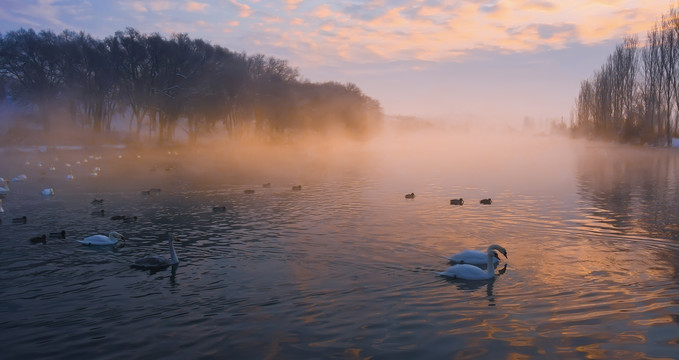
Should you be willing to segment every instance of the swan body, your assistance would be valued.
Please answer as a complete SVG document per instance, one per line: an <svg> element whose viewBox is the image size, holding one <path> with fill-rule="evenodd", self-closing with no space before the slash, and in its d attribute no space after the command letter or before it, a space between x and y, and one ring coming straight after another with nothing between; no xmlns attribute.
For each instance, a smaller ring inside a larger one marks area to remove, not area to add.
<svg viewBox="0 0 679 360"><path fill-rule="evenodd" d="M491 266L488 267L488 270L484 270L476 266L467 264L459 264L450 267L443 272L439 272L438 275L449 277L454 279L469 280L486 280L490 279L494 277L494 268Z"/></svg>
<svg viewBox="0 0 679 360"><path fill-rule="evenodd" d="M168 239L170 251L170 259L157 255L153 255L138 259L130 266L137 269L148 270L159 270L168 267L172 265L177 265L179 261L172 242L177 238L171 234L168 234Z"/></svg>
<svg viewBox="0 0 679 360"><path fill-rule="evenodd" d="M82 240L75 240L81 244L90 245L112 245L116 244L120 240L125 240L124 236L117 232L111 231L108 236L102 235L94 235L87 237Z"/></svg>
<svg viewBox="0 0 679 360"><path fill-rule="evenodd" d="M462 264L483 265L487 263L487 257L489 252L493 252L492 253L493 266L497 264L499 260L496 253L492 250L497 250L501 252L507 258L507 251L503 247L499 245L494 244L489 246L485 252L477 250L466 250L446 258L449 260L456 263Z"/></svg>
<svg viewBox="0 0 679 360"><path fill-rule="evenodd" d="M469 264L458 264L450 267L444 271L437 274L439 275L455 279L468 280L488 280L494 278L495 274L495 269L493 265L493 261L496 256L495 250L505 250L498 245L492 245L487 249L486 260L487 268L484 270L476 266ZM502 252L506 257L506 250Z"/></svg>

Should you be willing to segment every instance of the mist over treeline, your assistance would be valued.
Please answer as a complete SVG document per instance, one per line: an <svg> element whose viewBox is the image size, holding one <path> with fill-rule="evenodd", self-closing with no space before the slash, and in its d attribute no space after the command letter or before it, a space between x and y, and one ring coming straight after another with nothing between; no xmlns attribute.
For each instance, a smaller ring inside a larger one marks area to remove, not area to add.
<svg viewBox="0 0 679 360"><path fill-rule="evenodd" d="M646 36L645 44L641 44L637 36L628 36L618 45L599 70L590 78L581 82L581 88L575 104L573 130L578 134L584 134L627 142L657 144L672 144L672 138L677 136L679 121L679 9L671 8L667 14L663 14Z"/></svg>
<svg viewBox="0 0 679 360"><path fill-rule="evenodd" d="M365 136L380 124L382 116L381 104L363 93L355 84L334 82L314 83L300 78L299 72L284 60L259 54L250 56L244 53L237 53L199 39L192 39L186 34L175 34L168 38L157 33L142 34L132 27L101 40L84 33L67 30L61 33L21 29L0 35L0 90L4 103L20 110L9 114L17 119L30 119L47 132L65 128L80 128L101 134L111 133L115 121L123 121L130 137L139 141L152 137L160 143L171 141L182 131L191 143L216 134L235 136L244 132L281 136L309 131L326 132L340 129L355 137Z"/></svg>

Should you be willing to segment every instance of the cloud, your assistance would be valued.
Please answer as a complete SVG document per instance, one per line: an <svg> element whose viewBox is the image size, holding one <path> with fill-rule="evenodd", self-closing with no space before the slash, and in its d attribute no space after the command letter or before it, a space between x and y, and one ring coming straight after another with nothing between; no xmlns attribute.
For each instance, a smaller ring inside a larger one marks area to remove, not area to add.
<svg viewBox="0 0 679 360"><path fill-rule="evenodd" d="M231 0L231 4L233 4L237 9L239 13L239 16L243 18L247 18L251 16L253 12L250 6L246 4L241 4L234 0Z"/></svg>
<svg viewBox="0 0 679 360"><path fill-rule="evenodd" d="M148 10L141 1L135 1L134 2L128 3L127 6L128 7L134 11L141 13L144 13L148 11Z"/></svg>
<svg viewBox="0 0 679 360"><path fill-rule="evenodd" d="M284 2L288 11L293 11L297 9L299 5L299 4L303 2L303 0L285 0Z"/></svg>
<svg viewBox="0 0 679 360"><path fill-rule="evenodd" d="M164 11L173 9L175 6L172 2L168 1L153 1L149 3L150 8L154 11Z"/></svg>
<svg viewBox="0 0 679 360"><path fill-rule="evenodd" d="M186 5L185 7L186 11L191 12L203 12L208 7L208 3L202 3L194 1L189 1Z"/></svg>

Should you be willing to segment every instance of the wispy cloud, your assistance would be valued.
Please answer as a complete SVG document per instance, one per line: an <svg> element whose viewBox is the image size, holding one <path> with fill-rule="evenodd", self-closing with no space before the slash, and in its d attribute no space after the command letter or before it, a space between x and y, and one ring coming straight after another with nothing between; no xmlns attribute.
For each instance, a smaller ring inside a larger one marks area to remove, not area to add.
<svg viewBox="0 0 679 360"><path fill-rule="evenodd" d="M359 62L390 60L449 60L480 50L489 49L507 53L532 52L545 49L559 49L576 44L592 44L618 38L631 33L644 33L670 7L667 0L490 0L381 0L326 2L303 0L260 1L256 0L118 0L114 2L93 2L70 0L3 0L0 17L6 23L42 28L68 27L88 31L88 27L119 29L133 25L144 31L200 31L189 35L203 37L213 42L245 49L258 44L252 51L261 51L289 49L300 58L327 61L338 59Z"/></svg>
<svg viewBox="0 0 679 360"><path fill-rule="evenodd" d="M202 3L194 1L190 1L185 5L185 10L189 12L201 12L205 11L209 4L205 3Z"/></svg>
<svg viewBox="0 0 679 360"><path fill-rule="evenodd" d="M246 4L242 4L234 0L231 0L231 4L235 6L239 12L239 16L243 18L247 18L251 16L253 12L251 7L250 6Z"/></svg>

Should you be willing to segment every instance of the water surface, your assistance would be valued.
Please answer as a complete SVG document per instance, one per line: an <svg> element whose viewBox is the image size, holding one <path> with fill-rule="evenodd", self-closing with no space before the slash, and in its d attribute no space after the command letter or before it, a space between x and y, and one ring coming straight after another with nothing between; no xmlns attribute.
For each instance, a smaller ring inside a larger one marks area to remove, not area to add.
<svg viewBox="0 0 679 360"><path fill-rule="evenodd" d="M133 151L121 149L88 159L89 150L5 151L4 156L17 160L1 165L0 174L7 178L26 172L28 181L10 184L12 191L3 201L0 230L0 330L3 358L118 359L133 357L206 358L566 358L675 358L679 352L679 153L660 149L627 148L546 137L484 139L458 134L422 133L408 135L390 134L352 150L309 151L299 163L279 159L248 164L250 160L233 158L196 170L183 154L158 155L152 162L141 162ZM450 281L435 274L450 265L443 257L467 248L483 249L493 242L505 246L509 254L506 272L489 282ZM152 273L128 268L135 259L149 253L167 254L166 232L176 232L180 267ZM74 240L115 229L129 237L124 247L86 247ZM37 245L27 242L32 236L65 229L68 238ZM137 222L124 223L108 219L113 215L137 215ZM45 198L38 194L42 187L54 187L56 196ZM140 195L151 186L163 188L158 196ZM76 180L63 181L68 161ZM464 206L450 206L450 198L464 197ZM26 225L11 224L12 218L27 215ZM479 198L492 197L491 206L479 205ZM99 176L88 176L94 165L102 167ZM94 197L106 199L102 206L89 204ZM249 164L250 170L239 174L238 165ZM226 212L212 212L212 206L225 206ZM90 215L103 207L106 217ZM413 201L403 198L409 192L417 194ZM290 190L299 183L303 191Z"/></svg>

